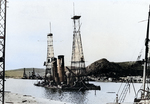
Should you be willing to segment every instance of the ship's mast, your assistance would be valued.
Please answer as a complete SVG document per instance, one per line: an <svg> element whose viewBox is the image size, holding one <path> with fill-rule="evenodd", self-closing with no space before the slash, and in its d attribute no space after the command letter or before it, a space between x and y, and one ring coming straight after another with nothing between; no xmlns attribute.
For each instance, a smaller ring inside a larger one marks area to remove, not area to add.
<svg viewBox="0 0 150 104"><path fill-rule="evenodd" d="M146 78L147 66L148 57L148 53L149 47L148 49L149 37L149 25L150 13L150 9L149 7L148 19L147 28L147 32L145 42L145 57L144 64L143 77L143 90L145 91L146 82ZM145 96L145 92L143 92L144 97L143 95L144 98Z"/></svg>
<svg viewBox="0 0 150 104"><path fill-rule="evenodd" d="M76 71L74 72L77 74L81 74L85 72L85 63L83 51L82 44L81 36L80 31L81 24L80 23L80 17L82 16L78 16L76 15L71 18L72 19L73 19L74 28L73 35L73 39L72 52L71 65L71 69Z"/></svg>
<svg viewBox="0 0 150 104"><path fill-rule="evenodd" d="M51 79L53 76L53 69L52 62L54 59L54 55L53 42L53 34L51 32L51 22L50 25L50 32L47 36L47 59L45 63L44 64L46 67L45 78L45 82L47 80L51 80Z"/></svg>

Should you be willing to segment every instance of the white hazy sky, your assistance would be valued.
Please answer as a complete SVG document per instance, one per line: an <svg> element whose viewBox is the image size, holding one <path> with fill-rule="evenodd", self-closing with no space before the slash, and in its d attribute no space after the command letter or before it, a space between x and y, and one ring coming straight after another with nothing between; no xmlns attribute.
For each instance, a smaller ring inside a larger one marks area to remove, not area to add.
<svg viewBox="0 0 150 104"><path fill-rule="evenodd" d="M51 28L53 35L54 43L54 54L56 58L59 55L65 55L65 65L70 65L72 48L73 32L73 21L70 19L73 15L73 1L75 5L75 15L81 15L81 20L80 20L82 24L81 29L81 34L82 38L84 55L86 62L86 66L99 59L104 58L114 62L125 61L129 61L136 60L141 50L144 46L144 42L146 34L147 21L141 22L139 21L147 20L149 8L150 0L9 0L7 11L7 29L6 52L6 70L10 69L23 68L30 68L34 67L39 68L44 68L43 64L46 59L47 49L47 35L50 31L49 23L51 22L52 26Z"/></svg>

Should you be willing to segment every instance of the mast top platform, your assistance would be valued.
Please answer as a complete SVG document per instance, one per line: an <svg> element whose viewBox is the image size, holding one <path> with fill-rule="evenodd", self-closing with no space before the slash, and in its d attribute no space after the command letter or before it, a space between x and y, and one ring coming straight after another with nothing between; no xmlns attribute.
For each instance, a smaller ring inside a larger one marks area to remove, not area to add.
<svg viewBox="0 0 150 104"><path fill-rule="evenodd" d="M46 36L54 36L52 35L54 34L50 33Z"/></svg>
<svg viewBox="0 0 150 104"><path fill-rule="evenodd" d="M74 16L70 19L75 19L73 20L77 19L80 19L81 16Z"/></svg>

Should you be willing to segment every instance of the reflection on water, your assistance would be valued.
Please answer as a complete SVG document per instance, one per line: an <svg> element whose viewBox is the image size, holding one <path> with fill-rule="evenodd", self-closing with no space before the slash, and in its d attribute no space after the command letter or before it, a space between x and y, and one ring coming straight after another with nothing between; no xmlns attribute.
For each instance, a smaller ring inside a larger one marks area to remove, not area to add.
<svg viewBox="0 0 150 104"><path fill-rule="evenodd" d="M76 91L63 91L59 89L51 89L45 88L44 92L45 90L45 95L47 99L56 100L68 102L79 104L87 104L87 101L86 96L88 92L89 91L84 91L80 92Z"/></svg>
<svg viewBox="0 0 150 104"><path fill-rule="evenodd" d="M97 85L101 86L101 90L96 92L96 94L94 90L93 90L78 92L80 91L64 91L57 89L49 89L47 88L34 86L34 84L36 81L37 80L32 80L14 79L6 79L6 83L5 87L6 91L10 91L14 93L17 93L25 95L32 95L33 97L37 97L49 99L59 101L67 102L75 104L105 104L109 102L113 102L115 98L119 88L121 84L122 83L113 83L95 82L90 82L92 83L96 85ZM133 102L134 96L135 98L134 92L132 88L130 88L130 93L128 93L126 98L125 101L126 102ZM139 89L141 85L142 84L136 83L135 86L136 89ZM114 92L112 93L107 93L109 92ZM121 92L121 89L120 90Z"/></svg>

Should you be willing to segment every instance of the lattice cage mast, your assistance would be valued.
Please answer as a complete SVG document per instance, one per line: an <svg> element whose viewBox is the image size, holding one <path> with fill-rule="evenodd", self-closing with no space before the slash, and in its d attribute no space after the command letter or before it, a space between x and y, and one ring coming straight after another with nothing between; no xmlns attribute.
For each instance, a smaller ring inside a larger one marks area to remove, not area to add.
<svg viewBox="0 0 150 104"><path fill-rule="evenodd" d="M52 61L54 61L54 55L53 42L53 34L51 33L50 32L47 36L47 59L45 63L44 61L44 65L46 66L45 78L45 82L46 80L50 80L50 77L54 76L53 75L53 70Z"/></svg>
<svg viewBox="0 0 150 104"><path fill-rule="evenodd" d="M5 86L5 46L6 40L5 42L6 38L6 5L7 1L5 0L0 0L0 102L2 102L2 104L4 104L4 94L5 88L4 90Z"/></svg>
<svg viewBox="0 0 150 104"><path fill-rule="evenodd" d="M71 64L71 68L72 70L76 70L76 74L80 74L84 72L85 70L85 63L83 51L82 44L80 29L81 26L80 21L80 17L82 16L74 16L70 19L73 19L74 29L73 34L73 38L72 53Z"/></svg>

